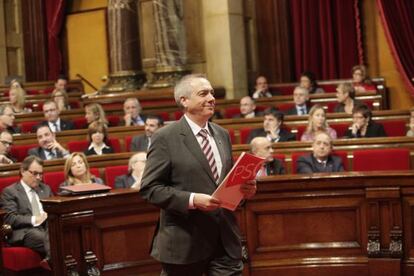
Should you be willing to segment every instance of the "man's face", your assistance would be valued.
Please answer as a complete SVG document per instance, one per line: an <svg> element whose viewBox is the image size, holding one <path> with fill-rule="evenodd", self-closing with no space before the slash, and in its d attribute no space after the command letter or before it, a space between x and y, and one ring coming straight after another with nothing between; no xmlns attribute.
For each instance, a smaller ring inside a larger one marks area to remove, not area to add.
<svg viewBox="0 0 414 276"><path fill-rule="evenodd" d="M159 127L159 123L158 119L146 119L145 124L145 132L147 137L151 137L154 133Z"/></svg>
<svg viewBox="0 0 414 276"><path fill-rule="evenodd" d="M359 129L360 128L368 124L368 118L365 118L362 113L358 112L357 112L352 115L353 117L353 123L357 125L358 125Z"/></svg>
<svg viewBox="0 0 414 276"><path fill-rule="evenodd" d="M10 152L11 147L13 143L13 138L11 134L6 132L2 132L0 136L0 154L6 154Z"/></svg>
<svg viewBox="0 0 414 276"><path fill-rule="evenodd" d="M130 114L132 118L136 118L139 114L140 111L138 105L135 101L134 101L129 100L124 103L124 113L126 114Z"/></svg>
<svg viewBox="0 0 414 276"><path fill-rule="evenodd" d="M256 83L256 87L255 85L256 90L262 91L266 91L268 90L268 86L267 79L265 77L261 76L262 77L257 78Z"/></svg>
<svg viewBox="0 0 414 276"><path fill-rule="evenodd" d="M180 99L182 104L186 110L186 112L193 116L202 117L203 119L207 119L211 117L214 113L215 104L214 91L209 81L203 78L197 78L192 80L191 84L192 88L192 92L189 98L183 97Z"/></svg>
<svg viewBox="0 0 414 276"><path fill-rule="evenodd" d="M266 139L262 139L256 146L256 151L255 155L256 155L265 159L266 159L267 162L269 162L273 160L273 154L274 150L273 150L271 142Z"/></svg>
<svg viewBox="0 0 414 276"><path fill-rule="evenodd" d="M13 110L10 108L8 107L4 109L4 114L0 116L0 118L2 122L6 127L10 127L13 126L15 118L15 116Z"/></svg>
<svg viewBox="0 0 414 276"><path fill-rule="evenodd" d="M37 138L39 146L44 149L49 149L49 146L54 142L55 138L54 132L53 134L48 127L40 127L37 131Z"/></svg>
<svg viewBox="0 0 414 276"><path fill-rule="evenodd" d="M240 101L240 110L241 114L245 115L250 113L254 111L256 107L253 101L250 97L243 97Z"/></svg>
<svg viewBox="0 0 414 276"><path fill-rule="evenodd" d="M59 117L59 109L58 111L56 104L53 102L51 102L44 105L43 106L43 110L45 119L49 122L56 122L56 121Z"/></svg>
<svg viewBox="0 0 414 276"><path fill-rule="evenodd" d="M300 106L304 105L309 98L308 94L304 89L296 88L293 93L293 99L295 103L295 104Z"/></svg>
<svg viewBox="0 0 414 276"><path fill-rule="evenodd" d="M316 136L312 146L313 152L314 157L321 160L325 160L328 157L332 150L331 140L329 136L325 133L320 133L316 135Z"/></svg>
<svg viewBox="0 0 414 276"><path fill-rule="evenodd" d="M41 181L43 177L43 167L35 161L29 166L29 169L25 171L21 171L22 179L28 186L32 188L36 188L39 184Z"/></svg>
<svg viewBox="0 0 414 276"><path fill-rule="evenodd" d="M265 131L275 131L279 129L281 124L281 123L277 118L272 115L266 115L264 116L263 127Z"/></svg>
<svg viewBox="0 0 414 276"><path fill-rule="evenodd" d="M349 97L349 93L344 91L342 87L340 85L336 90L337 91L336 93L337 101L340 103L344 103L347 98Z"/></svg>
<svg viewBox="0 0 414 276"><path fill-rule="evenodd" d="M66 90L67 85L67 81L63 79L58 79L55 84L55 88L62 90Z"/></svg>

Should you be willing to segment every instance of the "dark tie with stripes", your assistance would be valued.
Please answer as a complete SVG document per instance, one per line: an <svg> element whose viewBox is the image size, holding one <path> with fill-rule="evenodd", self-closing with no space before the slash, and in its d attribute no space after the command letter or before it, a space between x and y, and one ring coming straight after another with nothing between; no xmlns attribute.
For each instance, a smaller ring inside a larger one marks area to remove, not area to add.
<svg viewBox="0 0 414 276"><path fill-rule="evenodd" d="M199 133L197 134L202 138L201 147L206 157L210 167L216 183L218 183L217 182L219 178L218 172L214 156L212 148L208 139L208 133L206 129L201 129Z"/></svg>

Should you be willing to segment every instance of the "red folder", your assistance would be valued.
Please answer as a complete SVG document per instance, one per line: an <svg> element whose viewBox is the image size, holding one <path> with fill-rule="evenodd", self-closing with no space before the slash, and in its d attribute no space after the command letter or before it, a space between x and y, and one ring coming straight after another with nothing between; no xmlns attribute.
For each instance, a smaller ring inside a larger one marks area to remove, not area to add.
<svg viewBox="0 0 414 276"><path fill-rule="evenodd" d="M242 199L243 199L243 195L240 191L240 185L244 183L249 180L255 180L257 173L263 165L265 159L253 155L248 153L243 152L240 156L235 163L233 167L213 194L212 196L220 200L221 202L221 207L234 211L237 207Z"/></svg>

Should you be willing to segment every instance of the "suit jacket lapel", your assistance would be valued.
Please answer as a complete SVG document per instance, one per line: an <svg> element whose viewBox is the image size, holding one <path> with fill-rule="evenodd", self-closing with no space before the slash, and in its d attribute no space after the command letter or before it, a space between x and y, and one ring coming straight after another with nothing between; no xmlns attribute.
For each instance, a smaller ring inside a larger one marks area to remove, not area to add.
<svg viewBox="0 0 414 276"><path fill-rule="evenodd" d="M203 169L208 175L213 182L215 183L215 182L211 169L205 156L198 142L186 120L183 116L180 120L179 124L181 125L181 134L183 138L183 141L187 148L198 161Z"/></svg>
<svg viewBox="0 0 414 276"><path fill-rule="evenodd" d="M39 157L43 160L47 160L45 150L40 147L39 148Z"/></svg>
<svg viewBox="0 0 414 276"><path fill-rule="evenodd" d="M22 200L26 206L33 214L32 209L30 202L30 201L23 186L20 181L19 180L18 185L17 183L16 188L17 192L18 190L19 196Z"/></svg>

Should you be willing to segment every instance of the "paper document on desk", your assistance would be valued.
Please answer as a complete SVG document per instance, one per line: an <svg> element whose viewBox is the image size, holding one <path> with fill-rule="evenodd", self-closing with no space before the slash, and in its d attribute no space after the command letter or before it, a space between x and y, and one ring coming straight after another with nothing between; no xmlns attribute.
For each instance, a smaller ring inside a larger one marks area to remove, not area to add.
<svg viewBox="0 0 414 276"><path fill-rule="evenodd" d="M253 155L248 153L243 152L237 160L232 168L223 181L212 195L215 198L219 199L221 202L221 207L234 211L237 207L242 199L243 199L243 195L240 191L240 185L245 182L249 180L255 180L257 173L263 165L265 159Z"/></svg>

